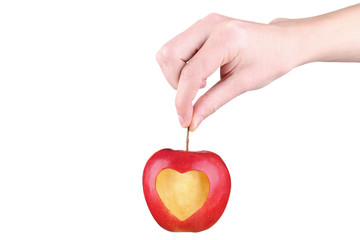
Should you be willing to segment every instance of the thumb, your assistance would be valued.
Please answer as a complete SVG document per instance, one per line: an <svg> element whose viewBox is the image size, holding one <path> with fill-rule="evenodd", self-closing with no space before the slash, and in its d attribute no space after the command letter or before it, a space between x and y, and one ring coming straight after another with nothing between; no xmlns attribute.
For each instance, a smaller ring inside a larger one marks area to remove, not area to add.
<svg viewBox="0 0 360 240"><path fill-rule="evenodd" d="M190 125L190 131L196 130L203 120L212 114L228 102L237 96L245 92L246 92L244 86L239 85L239 79L235 79L235 77L238 78L238 76L231 76L225 80L221 80L210 89L203 95L198 99L194 106L193 112L193 116L192 121Z"/></svg>

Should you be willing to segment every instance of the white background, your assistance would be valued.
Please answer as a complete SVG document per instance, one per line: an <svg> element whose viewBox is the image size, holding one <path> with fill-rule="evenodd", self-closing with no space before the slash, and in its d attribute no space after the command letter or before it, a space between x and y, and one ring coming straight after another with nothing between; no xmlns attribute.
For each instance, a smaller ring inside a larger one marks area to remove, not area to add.
<svg viewBox="0 0 360 240"><path fill-rule="evenodd" d="M232 177L232 190L227 209L217 224L209 230L197 234L168 232L159 227L148 210L142 191L142 172L147 159L156 151L163 148L184 149L186 132L179 125L174 105L175 91L167 84L155 60L155 55L161 45L209 13L215 12L237 18L266 23L277 17L295 18L312 16L354 4L358 1L296 1L282 0L184 1L1 1L0 6L0 239L208 239L360 239L360 94L359 63L316 63L299 67L263 89L247 93L231 102L203 122L199 129L190 136L190 150L208 150L218 153L225 161ZM209 79L209 87L219 79L217 74Z"/></svg>

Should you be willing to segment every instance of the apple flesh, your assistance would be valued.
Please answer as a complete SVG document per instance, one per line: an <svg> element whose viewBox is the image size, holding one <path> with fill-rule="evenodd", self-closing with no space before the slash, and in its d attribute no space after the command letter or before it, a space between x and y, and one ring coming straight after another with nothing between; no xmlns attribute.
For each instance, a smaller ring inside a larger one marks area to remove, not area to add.
<svg viewBox="0 0 360 240"><path fill-rule="evenodd" d="M201 208L205 201L208 195L209 191L209 182L207 176L203 172L194 170L186 172L182 174L172 169L168 168L161 171L158 175L156 179L156 190L161 200L164 204L175 217L182 221L188 218L199 209Z"/></svg>
<svg viewBox="0 0 360 240"><path fill-rule="evenodd" d="M143 185L144 195L150 211L154 218L160 226L169 231L183 231L198 232L210 228L220 218L226 207L230 193L231 185L230 176L225 164L217 154L207 151L193 152L164 149L155 153L148 161L144 169L143 178Z"/></svg>

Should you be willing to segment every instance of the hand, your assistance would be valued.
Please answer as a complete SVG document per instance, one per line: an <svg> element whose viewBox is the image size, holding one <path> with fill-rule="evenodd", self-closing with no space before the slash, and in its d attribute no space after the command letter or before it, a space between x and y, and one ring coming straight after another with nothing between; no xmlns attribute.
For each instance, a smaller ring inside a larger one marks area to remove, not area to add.
<svg viewBox="0 0 360 240"><path fill-rule="evenodd" d="M176 102L176 107L180 122L183 127L190 127L191 132L195 130L203 120L232 99L245 92L263 87L288 72L295 67L307 63L317 61L360 62L360 3L334 12L314 17L301 19L276 19L269 24L262 24L234 19L216 14L210 14L164 45L157 54L157 60L165 77L172 87L177 89ZM216 71L220 66L220 81L198 99L193 107L192 103L199 88L205 87L207 78Z"/></svg>
<svg viewBox="0 0 360 240"><path fill-rule="evenodd" d="M209 116L226 103L240 94L263 87L289 71L296 66L296 56L292 55L293 47L288 31L283 27L276 24L264 24L242 21L216 14L210 14L164 45L157 54L157 60L165 77L172 87L177 90L176 101L176 107L180 122L183 127L189 127L192 132L198 127L202 120ZM192 103L199 88L205 87L207 78L216 71L220 66L220 81L198 99L193 107Z"/></svg>

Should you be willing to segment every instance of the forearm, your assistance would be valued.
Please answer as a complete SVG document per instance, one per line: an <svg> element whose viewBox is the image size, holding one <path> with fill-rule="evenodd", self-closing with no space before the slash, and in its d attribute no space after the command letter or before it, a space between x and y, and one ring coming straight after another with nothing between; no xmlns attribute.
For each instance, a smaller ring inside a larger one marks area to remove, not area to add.
<svg viewBox="0 0 360 240"><path fill-rule="evenodd" d="M289 34L293 41L292 48L296 57L296 66L311 62L323 61L324 62L360 62L360 4L359 4L330 13L310 18L291 20L278 23L287 28Z"/></svg>

